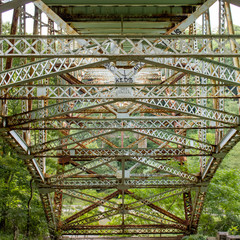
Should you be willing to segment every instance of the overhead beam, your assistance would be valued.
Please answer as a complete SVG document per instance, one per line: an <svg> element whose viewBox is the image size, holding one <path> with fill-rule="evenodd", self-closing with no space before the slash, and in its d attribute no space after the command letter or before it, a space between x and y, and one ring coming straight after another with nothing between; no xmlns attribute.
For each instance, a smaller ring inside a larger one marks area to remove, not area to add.
<svg viewBox="0 0 240 240"><path fill-rule="evenodd" d="M131 161L132 160L141 164L144 165L148 166L154 169L155 170L157 170L172 174L173 175L179 177L183 179L186 179L193 182L197 182L200 180L195 176L186 172L184 172L181 170L173 167L167 164L164 164L153 159L142 158L136 157L131 157Z"/></svg>
<svg viewBox="0 0 240 240"><path fill-rule="evenodd" d="M227 2L236 6L240 7L240 4L239 0L224 0Z"/></svg>
<svg viewBox="0 0 240 240"><path fill-rule="evenodd" d="M196 186L197 185L193 183L184 179L175 179L171 178L167 179L126 179L124 180L124 184L122 183L122 179L115 179L111 178L113 179L106 179L100 180L99 178L96 182L96 179L75 179L65 180L58 184L41 184L40 188L47 189L87 189L91 188L94 189L120 189L125 188L129 189L134 188L178 188L185 187L183 188Z"/></svg>
<svg viewBox="0 0 240 240"><path fill-rule="evenodd" d="M21 147L26 153L26 155L28 155L30 154L29 150L29 146L26 143L19 135L15 130L11 130L9 133ZM36 177L41 179L43 183L45 180L45 178L37 162L33 157L30 162L31 162L32 166L35 168L37 175L35 175L35 179ZM30 156L26 156L28 157Z"/></svg>
<svg viewBox="0 0 240 240"><path fill-rule="evenodd" d="M91 99L101 98L108 99L120 99L124 98L133 99L158 98L167 99L171 98L176 99L186 99L200 99L207 98L205 99L220 98L240 98L240 96L236 92L240 87L222 85L223 91L220 93L214 92L214 88L218 87L218 85L204 85L204 89L207 91L202 95L197 94L197 87L202 86L203 85L189 84L160 84L122 84L109 85L105 84L80 85L61 85L57 86L53 85L45 86L47 85L29 85L9 87L1 94L0 92L0 99L5 99L14 100L18 99L23 100L29 99L33 100L62 99L80 99L78 98ZM123 91L127 89L128 91Z"/></svg>
<svg viewBox="0 0 240 240"><path fill-rule="evenodd" d="M216 1L217 0L208 0L203 4L192 14L186 19L177 25L173 28L168 31L167 31L166 35L173 33L176 34L180 34L188 27L197 20L198 16L199 17L211 7ZM236 1L238 0L234 0Z"/></svg>
<svg viewBox="0 0 240 240"><path fill-rule="evenodd" d="M228 131L228 132L221 140L218 145L217 144L216 150L212 157L211 157L207 163L206 167L202 175L202 179L206 181L209 181L213 176L216 171L220 165L222 161L226 155L236 144L240 139L239 130L235 129L232 129Z"/></svg>
<svg viewBox="0 0 240 240"><path fill-rule="evenodd" d="M207 152L211 152L214 151L215 146L207 143L190 138L189 138L185 136L179 135L173 132L162 130L151 130L140 129L136 130L132 130L132 132L141 134L147 136L170 142L191 148L196 148L194 149L202 150Z"/></svg>
<svg viewBox="0 0 240 240"><path fill-rule="evenodd" d="M76 71L81 69L92 68L102 65L110 61L102 58L96 59L79 59L68 61L67 57L63 59L53 58L55 59L46 59L27 64L22 66L7 70L0 73L0 89L6 89L6 88L28 83L39 80L52 77L71 72Z"/></svg>
<svg viewBox="0 0 240 240"><path fill-rule="evenodd" d="M14 0L7 2L8 3L0 4L0 13L1 13L17 8L28 3L33 2L36 0Z"/></svg>
<svg viewBox="0 0 240 240"><path fill-rule="evenodd" d="M128 59L126 58L136 59L142 57L147 58L164 57L168 58L185 57L197 58L214 57L238 57L240 56L238 41L240 37L239 35L234 35L197 35L193 37L192 35L173 35L168 36L162 35L151 35L144 37L137 35L121 36L108 35L106 40L104 35L58 35L50 36L28 35L20 35L14 36L4 35L0 36L0 42L3 44L8 44L10 40L15 40L18 44L11 43L8 49L2 49L0 52L0 57L6 57L10 56L15 57L30 57L44 58L48 57L57 58L90 58L88 57L97 58L102 57L109 58L113 61L117 59ZM232 52L228 47L229 42L234 42L236 46L236 51ZM199 41L196 49L191 48L195 41ZM41 49L34 49L31 54L30 52L36 44ZM20 49L20 43L26 45L25 49ZM88 42L83 44L77 47L78 42ZM209 44L215 45L214 49L208 47ZM224 39L224 45L221 44L221 39ZM123 45L121 44L128 44L128 49ZM175 49L173 49L173 44L177 45ZM53 48L57 44L57 49ZM218 50L223 48L223 52ZM143 48L139 48L140 44Z"/></svg>
<svg viewBox="0 0 240 240"><path fill-rule="evenodd" d="M37 121L42 120L46 120L51 118L65 115L65 116L70 113L77 112L85 109L92 108L109 104L116 102L102 99L98 101L84 100L67 101L54 104L41 108L19 114L14 115L8 118L8 126L14 125L18 125Z"/></svg>
<svg viewBox="0 0 240 240"><path fill-rule="evenodd" d="M136 149L130 148L108 148L110 149L105 148L97 149L89 148L83 149L79 148L71 149L60 149L56 152L51 151L51 150L41 155L35 154L36 157L44 157L59 158L59 159L68 157L76 161L91 161L91 159L98 157L119 157L123 158L136 157L146 157L146 158L150 157L156 159L163 159L168 157L187 156L210 156L210 153L209 153L192 148L188 148L183 148L140 148Z"/></svg>
<svg viewBox="0 0 240 240"><path fill-rule="evenodd" d="M31 146L30 150L31 154L37 154L35 153L45 152L54 149L60 149L65 146L67 146L73 144L77 144L80 142L106 135L112 133L116 132L115 131L107 130L94 130L90 132L88 131L80 131L76 133L57 139L42 143L43 144L37 144L33 146Z"/></svg>
<svg viewBox="0 0 240 240"><path fill-rule="evenodd" d="M58 182L63 180L67 178L70 178L79 174L84 173L95 168L105 165L110 162L114 161L114 157L113 159L109 158L105 159L100 159L96 158L96 159L89 162L85 164L81 164L75 163L76 164L75 167L74 167L63 172L64 173L54 175L48 178L49 182L52 184L58 183Z"/></svg>
<svg viewBox="0 0 240 240"><path fill-rule="evenodd" d="M53 21L64 31L68 34L71 35L78 35L78 33L71 27L61 18L53 11L44 3L40 0L36 0L34 3L36 7L37 7L43 12Z"/></svg>
<svg viewBox="0 0 240 240"><path fill-rule="evenodd" d="M82 201L94 204L98 203L99 201L103 201L103 198L102 198L95 196L84 193L83 192L74 190L67 189L63 191L63 194L65 194L77 199L84 200ZM109 201L105 199L105 201L101 204L105 207L113 210L118 208L120 206L116 203L111 201Z"/></svg>
<svg viewBox="0 0 240 240"><path fill-rule="evenodd" d="M161 99L157 100L153 99L141 99L137 100L134 100L134 102L154 107L160 107L158 108L169 110L173 112L178 113L186 114L190 116L194 116L203 119L229 124L233 124L235 125L239 123L239 116L235 114L232 114L227 112L221 111L207 107L200 105L179 100Z"/></svg>
<svg viewBox="0 0 240 240"><path fill-rule="evenodd" d="M47 120L44 127L40 126L37 121L30 126L26 126L24 123L19 125L8 125L8 120L4 121L4 128L5 126L7 131L8 129L29 130L70 130L70 129L74 130L83 129L81 130L107 129L111 129L120 130L124 129L128 130L139 129L205 129L226 128L230 128L234 125L230 126L225 124L220 124L217 126L212 126L212 121L207 121L206 126L201 124L204 120L192 117L181 116L173 117L175 116L163 117L164 116L152 118L146 117L137 118L135 117L124 118L122 119L100 119L102 120L94 119L79 119L76 117L69 117L55 118ZM237 128L238 124L235 125Z"/></svg>
<svg viewBox="0 0 240 240"><path fill-rule="evenodd" d="M145 203L148 207L152 208L157 211L158 211L168 217L178 222L179 223L186 225L184 224L186 224L185 220L184 220L180 218L168 211L148 201L149 200L141 199L143 198L139 196L132 192L128 190L126 190L125 193L126 193L130 196L135 199L143 202L145 201Z"/></svg>
<svg viewBox="0 0 240 240"><path fill-rule="evenodd" d="M144 62L153 66L157 66L163 68L171 69L176 71L201 77L206 78L220 82L222 82L232 84L239 86L240 86L240 75L239 73L240 69L235 67L228 66L224 64L219 63L215 61L209 60L196 59L184 58L179 58L175 61L169 60L166 58L157 58L153 59L147 58L142 60ZM222 69L221 73L221 75L219 69L221 68Z"/></svg>

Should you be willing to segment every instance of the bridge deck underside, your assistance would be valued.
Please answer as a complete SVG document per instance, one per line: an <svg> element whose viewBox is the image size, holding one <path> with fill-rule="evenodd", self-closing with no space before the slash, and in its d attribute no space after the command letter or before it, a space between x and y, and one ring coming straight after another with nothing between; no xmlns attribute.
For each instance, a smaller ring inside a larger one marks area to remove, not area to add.
<svg viewBox="0 0 240 240"><path fill-rule="evenodd" d="M163 239L161 235L170 234L176 239L188 234L196 233L209 183L226 154L239 142L239 96L240 75L239 61L240 35L234 35L229 2L219 1L219 31L214 35L211 31L209 8L217 1L213 0L151 1L86 1L36 0L34 12L28 12L24 5L15 9L11 26L11 35L0 35L1 70L0 74L1 126L0 134L19 154L23 158L30 173L37 184L48 224L51 237L56 240L60 235L69 236L92 236L88 239L116 239L111 236L129 237L125 239ZM33 19L33 27L32 34L26 34L26 21L29 17ZM197 17L202 17L202 26L197 31L196 22ZM1 5L6 9L9 3Z"/></svg>
<svg viewBox="0 0 240 240"><path fill-rule="evenodd" d="M162 34L174 27L175 25L184 20L195 11L197 7L201 6L204 2L203 0L189 1L161 1L157 0L153 1L121 1L123 0L115 1L59 1L43 0L46 4L80 34L158 34Z"/></svg>

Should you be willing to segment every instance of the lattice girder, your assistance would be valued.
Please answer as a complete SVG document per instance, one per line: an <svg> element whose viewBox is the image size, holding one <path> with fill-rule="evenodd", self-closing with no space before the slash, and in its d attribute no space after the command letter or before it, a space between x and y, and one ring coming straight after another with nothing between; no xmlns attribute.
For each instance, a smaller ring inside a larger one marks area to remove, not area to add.
<svg viewBox="0 0 240 240"><path fill-rule="evenodd" d="M39 191L52 239L58 239L58 234L64 235L157 236L162 234L185 235L196 233L207 192L207 187L225 156L240 140L239 126L240 48L240 35L234 35L233 26L230 18L230 5L220 0L219 32L213 35L209 26L209 9L217 0L196 1L194 7L188 8L189 13L181 17L181 22L163 22L167 19L150 16L164 28L157 35L144 15L141 24L134 25L132 34L126 35L124 27L137 20L123 18L107 23L103 10L101 24L121 24L120 33L107 35L96 33L102 29L98 28L95 35L82 34L80 28L72 28L84 22L81 18L70 25L56 14L65 4L77 4L74 0L59 6L57 0L51 5L48 0L38 0L34 2L36 9L35 13L28 12L24 6L18 12L19 2L14 0L0 6L0 13L16 6L12 35L1 34L0 39L0 93L0 127L0 136L8 142L24 160L31 175L35 181ZM32 34L26 34L26 18L32 18L34 23ZM196 30L196 19L202 15L203 30ZM149 29L149 34L144 30L140 35L133 30L141 31L142 25ZM225 34L225 17L228 21L229 35ZM134 9L131 1L122 8ZM158 11L163 5L162 1L156 0ZM107 7L94 5L89 1L90 8ZM18 15L20 29L18 34L16 26ZM185 7L185 1L178 1L179 6ZM20 57L20 63L15 67L13 57L17 62ZM42 17L44 15L48 19L46 24ZM166 2L164 7L168 8L170 4ZM82 2L84 12L87 6ZM48 35L40 34L46 30ZM74 205L68 204L73 199ZM31 1L25 0L22 5ZM143 9L141 3L138 7ZM64 210L67 204L68 210ZM153 5L151 0L148 4Z"/></svg>

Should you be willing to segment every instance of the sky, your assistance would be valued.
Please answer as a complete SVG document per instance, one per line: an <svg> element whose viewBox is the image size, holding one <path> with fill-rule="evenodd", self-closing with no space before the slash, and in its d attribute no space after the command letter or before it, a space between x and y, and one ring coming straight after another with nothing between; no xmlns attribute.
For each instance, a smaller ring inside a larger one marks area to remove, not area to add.
<svg viewBox="0 0 240 240"><path fill-rule="evenodd" d="M216 2L210 9L210 18L212 29L217 29L218 27L218 2ZM240 16L239 18L240 11L240 7L238 7L234 5L231 4L231 8L233 21L233 24L236 25L240 26ZM3 22L11 22L13 12L12 10L4 13L3 12L2 20L3 18ZM32 32L32 27L33 21L29 19L27 21L27 32L30 33ZM27 4L26 7L27 11L33 13L34 11L34 7L33 3L29 3L31 4ZM202 24L201 17L197 20L197 24ZM44 17L43 20L44 22Z"/></svg>
<svg viewBox="0 0 240 240"><path fill-rule="evenodd" d="M219 12L218 3L217 1L215 4L214 3L210 9L210 18L211 24L213 28L218 28L218 14ZM239 18L240 11L240 7L238 7L234 5L230 4L232 14L233 24L236 25L240 26L240 16ZM201 19L199 18L197 22L201 24Z"/></svg>

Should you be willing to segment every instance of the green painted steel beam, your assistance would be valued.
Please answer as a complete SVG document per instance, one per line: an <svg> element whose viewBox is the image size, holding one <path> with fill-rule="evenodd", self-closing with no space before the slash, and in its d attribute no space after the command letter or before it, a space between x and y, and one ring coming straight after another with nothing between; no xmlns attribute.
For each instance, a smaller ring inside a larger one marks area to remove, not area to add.
<svg viewBox="0 0 240 240"><path fill-rule="evenodd" d="M206 2L206 0L168 0L138 0L134 1L124 0L72 0L68 1L62 0L44 0L43 2L50 7L50 9L71 25L78 33L83 34L101 33L104 34L131 34L135 33L140 34L163 34L170 30L178 23L183 21L188 18L189 15L196 11L197 7ZM92 24L92 22L95 22L99 25Z"/></svg>
<svg viewBox="0 0 240 240"><path fill-rule="evenodd" d="M67 1L65 0L43 0L44 3L48 5L84 5L133 5L197 5L202 4L206 1L204 0L146 0L119 0L71 0Z"/></svg>
<svg viewBox="0 0 240 240"><path fill-rule="evenodd" d="M143 24L142 22L137 21L135 22L124 22L123 25L124 28L130 28L128 29L135 28L146 29L150 27L150 28L159 29L169 28L172 27L172 23L168 22L147 22ZM77 28L83 28L81 29L87 28L91 29L102 28L107 28L105 27L112 28L121 28L121 22L115 22L109 21L111 22L73 22L72 21L71 26Z"/></svg>
<svg viewBox="0 0 240 240"><path fill-rule="evenodd" d="M113 34L147 34L150 32L153 34L164 34L166 31L166 29L151 29L153 28L144 29L138 28L134 29L123 29L121 32L121 28L114 28L116 29L111 28L107 28L93 29L95 28L90 29L88 28L84 29L74 28L79 34L94 34L92 33L99 34L106 34L106 35L110 33Z"/></svg>
<svg viewBox="0 0 240 240"><path fill-rule="evenodd" d="M206 0L147 0L149 1L143 0L134 0L136 1L122 0L115 1L109 0L72 0L68 1L62 0L43 0L44 3L50 6L63 5L61 6L67 5L69 6L74 5L78 6L79 5L123 5L128 6L145 5L143 6L150 5L155 5L168 6L193 5L199 5L203 4Z"/></svg>
<svg viewBox="0 0 240 240"><path fill-rule="evenodd" d="M119 16L121 15L128 16L132 16L130 15L136 16L136 15L161 17L159 16L162 15L172 15L170 16L177 15L183 15L192 13L196 8L195 6L113 6L60 6L51 6L52 9L60 14L71 14L73 18L78 14L80 18L82 14L83 15L92 15L92 17L99 15L109 16L115 14Z"/></svg>
<svg viewBox="0 0 240 240"><path fill-rule="evenodd" d="M118 33L130 34L137 33L148 34L150 30L152 32L150 33L161 34L165 33L166 29L171 29L174 25L170 22L144 22L144 23L140 21L128 22L123 22L122 25L120 21L112 21L102 22L96 21L94 22L72 22L71 21L70 26L83 34L91 34L102 33L100 34L106 33L106 34L110 32L115 34Z"/></svg>

